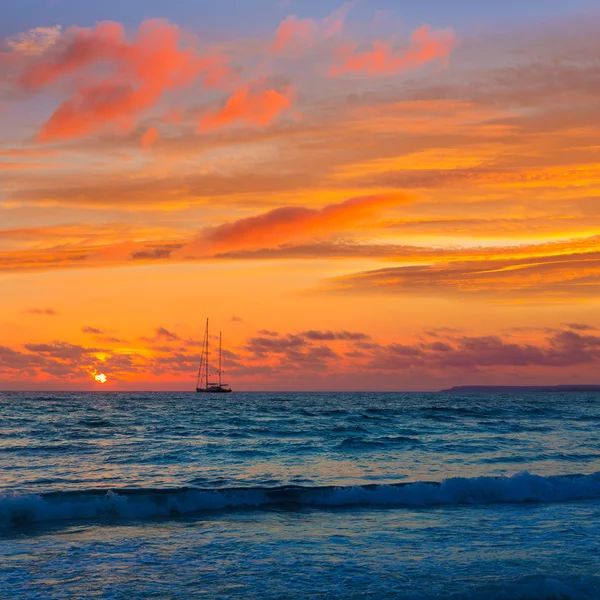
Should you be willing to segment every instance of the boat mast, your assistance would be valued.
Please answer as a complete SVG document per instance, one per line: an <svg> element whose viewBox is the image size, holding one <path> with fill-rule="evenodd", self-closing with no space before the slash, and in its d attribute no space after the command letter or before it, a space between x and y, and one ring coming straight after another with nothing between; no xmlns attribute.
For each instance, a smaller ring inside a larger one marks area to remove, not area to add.
<svg viewBox="0 0 600 600"><path fill-rule="evenodd" d="M209 367L208 363L209 351L209 321L207 317L206 326L206 345L205 364L206 362L205 370L206 384L206 388L210 387L209 386Z"/></svg>
<svg viewBox="0 0 600 600"><path fill-rule="evenodd" d="M196 389L200 388L200 384L202 376L202 372L204 363L205 355L206 334L205 332L205 337L203 341L199 367L198 369L197 382Z"/></svg>
<svg viewBox="0 0 600 600"><path fill-rule="evenodd" d="M202 374L202 368L203 364L202 363L204 356L203 357L204 351L202 351L202 354L198 371L197 382L196 388L198 389L200 386L200 382Z"/></svg>
<svg viewBox="0 0 600 600"><path fill-rule="evenodd" d="M220 332L219 354L219 386L220 388L222 384L221 380L222 364L222 332Z"/></svg>

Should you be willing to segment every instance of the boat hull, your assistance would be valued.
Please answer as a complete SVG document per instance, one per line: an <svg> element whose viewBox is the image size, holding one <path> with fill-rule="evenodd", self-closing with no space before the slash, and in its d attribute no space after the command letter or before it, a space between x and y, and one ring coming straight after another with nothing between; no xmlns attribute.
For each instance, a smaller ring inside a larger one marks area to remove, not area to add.
<svg viewBox="0 0 600 600"><path fill-rule="evenodd" d="M199 393L230 393L233 391L229 388L226 388L219 387L215 388L196 388L196 392Z"/></svg>

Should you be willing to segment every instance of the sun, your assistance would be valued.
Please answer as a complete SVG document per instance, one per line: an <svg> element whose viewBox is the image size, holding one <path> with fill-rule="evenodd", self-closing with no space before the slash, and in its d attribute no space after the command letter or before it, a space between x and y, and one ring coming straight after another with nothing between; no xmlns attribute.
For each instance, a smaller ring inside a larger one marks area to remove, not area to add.
<svg viewBox="0 0 600 600"><path fill-rule="evenodd" d="M107 377L105 374L101 373L99 374L95 374L94 377L95 381L99 383L103 384L107 382Z"/></svg>

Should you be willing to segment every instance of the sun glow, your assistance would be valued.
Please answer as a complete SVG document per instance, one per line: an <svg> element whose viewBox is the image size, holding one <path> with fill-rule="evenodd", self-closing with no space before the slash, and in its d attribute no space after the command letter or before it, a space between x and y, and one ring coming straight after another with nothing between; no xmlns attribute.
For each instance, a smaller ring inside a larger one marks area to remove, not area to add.
<svg viewBox="0 0 600 600"><path fill-rule="evenodd" d="M101 373L99 374L95 374L94 377L95 381L99 383L103 384L107 382L107 377L105 374Z"/></svg>

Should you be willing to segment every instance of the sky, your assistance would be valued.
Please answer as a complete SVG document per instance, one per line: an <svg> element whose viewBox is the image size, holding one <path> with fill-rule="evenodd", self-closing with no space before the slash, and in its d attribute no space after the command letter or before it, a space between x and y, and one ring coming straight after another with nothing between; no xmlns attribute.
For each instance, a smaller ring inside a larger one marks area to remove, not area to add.
<svg viewBox="0 0 600 600"><path fill-rule="evenodd" d="M210 318L212 350L223 331L225 380L236 390L435 390L463 384L517 385L597 383L600 358L600 66L600 11L596 0L538 0L524 1L426 0L413 4L396 0L222 0L216 3L187 0L107 0L97 3L74 0L8 0L0 6L0 389L33 390L194 390L206 318Z"/></svg>

